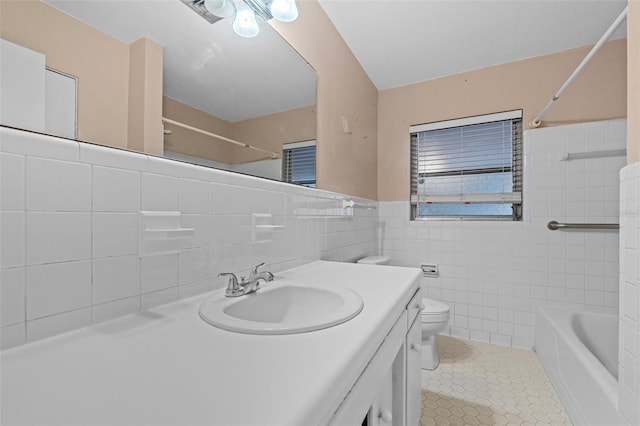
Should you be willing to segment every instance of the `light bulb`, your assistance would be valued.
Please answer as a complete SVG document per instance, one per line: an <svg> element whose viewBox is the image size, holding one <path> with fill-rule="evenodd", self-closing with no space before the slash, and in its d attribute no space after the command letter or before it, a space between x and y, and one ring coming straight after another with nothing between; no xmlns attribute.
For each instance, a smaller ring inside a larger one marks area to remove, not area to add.
<svg viewBox="0 0 640 426"><path fill-rule="evenodd" d="M246 4L242 1L239 1L236 6L236 15L232 26L235 33L243 37L248 37L246 38L255 37L259 32L259 27L253 10Z"/></svg>
<svg viewBox="0 0 640 426"><path fill-rule="evenodd" d="M298 16L298 10L296 5L295 0L273 0L270 6L270 11L274 18L280 21L285 22L290 22L295 20Z"/></svg>
<svg viewBox="0 0 640 426"><path fill-rule="evenodd" d="M205 0L204 5L207 10L214 15L219 17L224 18L231 16L234 12L234 8L233 4L231 0Z"/></svg>

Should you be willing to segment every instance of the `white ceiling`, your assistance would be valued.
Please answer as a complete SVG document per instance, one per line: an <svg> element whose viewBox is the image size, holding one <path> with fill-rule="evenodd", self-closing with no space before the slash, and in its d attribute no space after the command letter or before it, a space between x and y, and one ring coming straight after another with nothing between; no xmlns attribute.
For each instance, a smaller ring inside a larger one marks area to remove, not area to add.
<svg viewBox="0 0 640 426"><path fill-rule="evenodd" d="M224 19L212 25L178 0L139 0L133 1L111 0L44 0L49 4L106 33L128 43L147 36L164 46L163 89L165 95L220 118L232 122L316 103L316 73L296 51L290 47L270 25L260 20L261 32L257 37L248 39L236 35L231 28L232 19Z"/></svg>
<svg viewBox="0 0 640 426"><path fill-rule="evenodd" d="M596 43L626 6L627 0L412 0L318 0L327 14L378 89L382 90L526 58L538 56ZM611 39L626 37L626 23L622 24Z"/></svg>

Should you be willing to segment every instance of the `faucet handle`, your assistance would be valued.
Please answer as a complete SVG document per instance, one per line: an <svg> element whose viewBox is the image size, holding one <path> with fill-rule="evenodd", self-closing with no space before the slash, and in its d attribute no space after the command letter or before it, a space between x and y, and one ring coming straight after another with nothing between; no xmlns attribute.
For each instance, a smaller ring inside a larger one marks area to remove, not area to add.
<svg viewBox="0 0 640 426"><path fill-rule="evenodd" d="M257 273L257 271L258 269L266 264L267 263L263 262L253 267L250 272L248 278L249 280L254 277Z"/></svg>
<svg viewBox="0 0 640 426"><path fill-rule="evenodd" d="M240 287L236 274L232 273L223 272L218 274L218 277L229 276L229 279L225 294L228 297L232 297L239 296L244 294L244 289Z"/></svg>

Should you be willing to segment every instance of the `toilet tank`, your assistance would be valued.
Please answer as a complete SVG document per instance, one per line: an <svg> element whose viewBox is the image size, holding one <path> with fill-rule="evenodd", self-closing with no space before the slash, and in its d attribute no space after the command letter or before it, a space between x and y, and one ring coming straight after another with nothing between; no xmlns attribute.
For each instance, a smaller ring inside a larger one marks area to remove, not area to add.
<svg viewBox="0 0 640 426"><path fill-rule="evenodd" d="M384 265L389 263L390 259L390 257L386 256L369 256L361 259L357 261L357 263L362 264L371 264Z"/></svg>

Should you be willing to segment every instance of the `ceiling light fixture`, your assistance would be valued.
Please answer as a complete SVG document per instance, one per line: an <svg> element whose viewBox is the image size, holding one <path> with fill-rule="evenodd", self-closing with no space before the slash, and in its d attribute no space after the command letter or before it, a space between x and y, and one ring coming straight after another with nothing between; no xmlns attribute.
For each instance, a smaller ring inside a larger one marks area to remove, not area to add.
<svg viewBox="0 0 640 426"><path fill-rule="evenodd" d="M238 1L236 5L236 12L232 27L235 33L243 37L247 37L248 38L257 36L260 30L256 19L255 12L247 4L242 1Z"/></svg>
<svg viewBox="0 0 640 426"><path fill-rule="evenodd" d="M269 8L272 15L276 19L283 22L291 22L295 20L298 16L298 10L296 5L295 0L272 0L271 4Z"/></svg>
<svg viewBox="0 0 640 426"><path fill-rule="evenodd" d="M235 33L244 37L254 37L258 35L259 31L259 26L255 16L257 16L266 21L274 18L283 22L293 22L298 16L298 11L295 0L180 0L185 4L212 24L221 19L235 15L232 27Z"/></svg>
<svg viewBox="0 0 640 426"><path fill-rule="evenodd" d="M225 18L230 16L234 14L235 9L233 3L228 0L204 0L204 5L207 10L214 15L221 18Z"/></svg>

